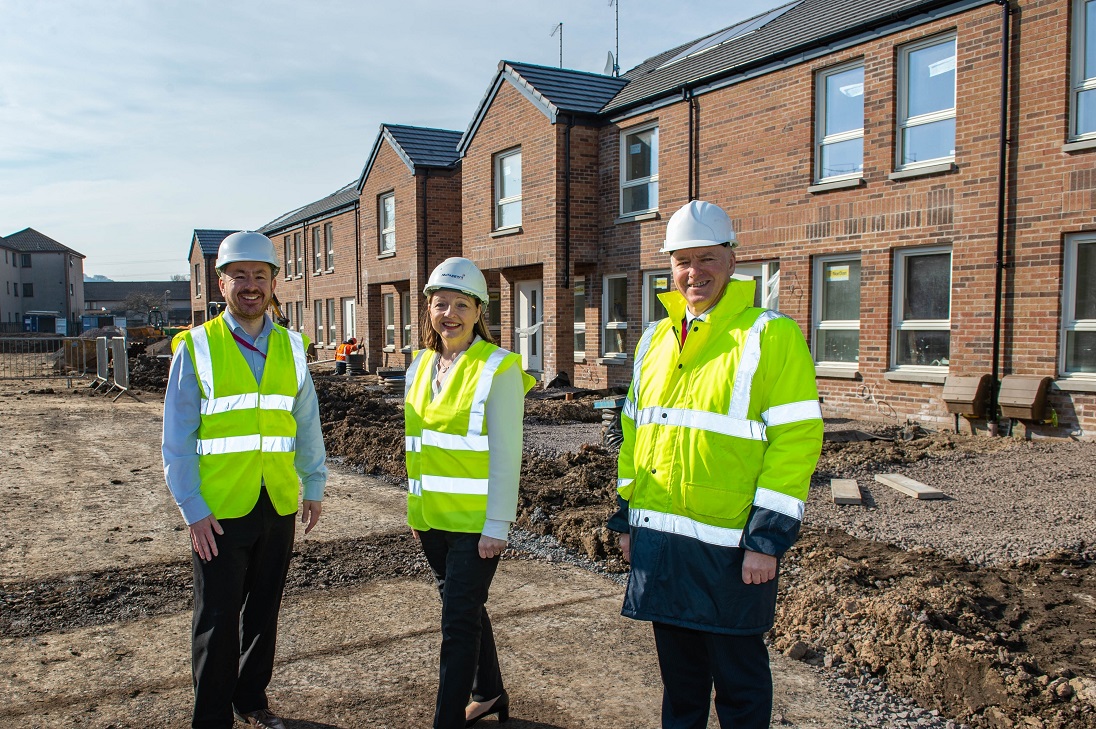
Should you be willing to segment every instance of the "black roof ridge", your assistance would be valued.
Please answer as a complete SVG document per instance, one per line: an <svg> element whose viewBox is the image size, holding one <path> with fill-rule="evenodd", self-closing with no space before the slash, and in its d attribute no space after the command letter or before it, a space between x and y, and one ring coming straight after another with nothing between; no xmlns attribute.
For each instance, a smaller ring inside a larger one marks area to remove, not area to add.
<svg viewBox="0 0 1096 729"><path fill-rule="evenodd" d="M557 72L572 73L593 76L604 79L616 79L620 80L624 77L604 74L576 69L558 67L519 61L514 61L503 59L498 63L508 65L512 67L519 66L523 66Z"/></svg>

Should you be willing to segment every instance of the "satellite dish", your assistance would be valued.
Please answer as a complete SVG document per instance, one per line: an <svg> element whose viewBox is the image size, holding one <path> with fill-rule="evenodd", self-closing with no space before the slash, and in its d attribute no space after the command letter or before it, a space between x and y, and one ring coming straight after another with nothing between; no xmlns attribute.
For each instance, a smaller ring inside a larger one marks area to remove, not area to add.
<svg viewBox="0 0 1096 729"><path fill-rule="evenodd" d="M603 75L613 75L615 68L615 60L611 51L607 52L607 59L606 64L603 71Z"/></svg>

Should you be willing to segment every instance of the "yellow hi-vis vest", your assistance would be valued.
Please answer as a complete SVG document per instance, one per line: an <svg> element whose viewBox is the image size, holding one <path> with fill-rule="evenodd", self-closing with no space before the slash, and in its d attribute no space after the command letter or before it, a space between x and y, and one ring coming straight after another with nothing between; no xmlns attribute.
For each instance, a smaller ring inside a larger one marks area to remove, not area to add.
<svg viewBox="0 0 1096 729"><path fill-rule="evenodd" d="M296 424L292 412L296 396L308 376L304 337L273 323L262 380L258 384L223 317L219 316L200 327L186 332L185 339L194 367L201 395L197 450L199 455L200 492L216 519L246 516L257 503L263 482L277 512L283 516L296 512L300 481L294 467Z"/></svg>
<svg viewBox="0 0 1096 729"><path fill-rule="evenodd" d="M481 533L486 519L490 454L490 444L486 418L486 404L495 375L511 367L520 367L520 356L480 339L471 345L452 368L436 397L432 394L433 373L438 352L426 349L416 352L405 376L406 465L408 476L408 525L417 530L440 529L454 532ZM536 380L522 371L524 392L528 392Z"/></svg>
<svg viewBox="0 0 1096 729"><path fill-rule="evenodd" d="M632 381L622 414L623 441L618 460L618 492L629 504L630 525L684 536L712 546L732 547L749 546L750 514L754 506L761 515L771 511L801 521L811 476L820 453L823 426L812 357L796 322L776 312L752 307L754 283L732 280L717 305L702 319L694 320L683 347L680 342L680 329L686 302L677 291L659 295L670 316L646 329L636 350Z"/></svg>

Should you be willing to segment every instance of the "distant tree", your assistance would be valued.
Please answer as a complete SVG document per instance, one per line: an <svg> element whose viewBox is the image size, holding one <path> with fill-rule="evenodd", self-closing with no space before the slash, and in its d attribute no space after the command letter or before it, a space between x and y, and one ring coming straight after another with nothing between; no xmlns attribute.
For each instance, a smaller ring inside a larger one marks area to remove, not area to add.
<svg viewBox="0 0 1096 729"><path fill-rule="evenodd" d="M141 291L133 291L126 298L123 303L127 316L131 314L136 315L143 319L153 307L162 307L162 297L152 293Z"/></svg>
<svg viewBox="0 0 1096 729"><path fill-rule="evenodd" d="M177 274L172 274L170 280L173 281L190 281L190 274L181 274L175 273Z"/></svg>

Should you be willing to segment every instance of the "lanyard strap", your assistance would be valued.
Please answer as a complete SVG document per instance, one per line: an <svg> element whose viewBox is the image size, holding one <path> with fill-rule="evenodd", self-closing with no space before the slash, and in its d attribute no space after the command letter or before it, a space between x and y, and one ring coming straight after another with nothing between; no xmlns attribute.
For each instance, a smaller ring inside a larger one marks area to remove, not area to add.
<svg viewBox="0 0 1096 729"><path fill-rule="evenodd" d="M265 361L267 355L250 343L245 340L233 331L232 334L233 338L241 345L246 348L259 354Z"/></svg>

